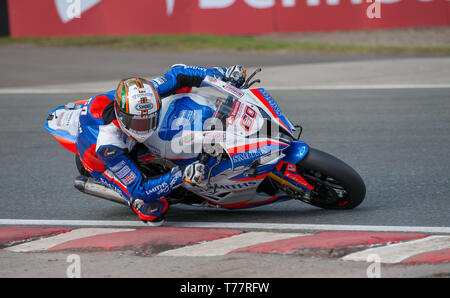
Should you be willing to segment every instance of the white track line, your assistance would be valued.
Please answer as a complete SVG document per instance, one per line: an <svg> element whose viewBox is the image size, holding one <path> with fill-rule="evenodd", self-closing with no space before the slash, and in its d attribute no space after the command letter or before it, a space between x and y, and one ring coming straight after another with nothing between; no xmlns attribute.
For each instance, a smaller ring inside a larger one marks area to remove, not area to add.
<svg viewBox="0 0 450 298"><path fill-rule="evenodd" d="M373 85L335 85L289 86L261 86L267 90L337 90L380 90L403 89L446 89L450 88L450 84L375 84ZM22 88L8 88L0 89L0 94L62 94L95 93L101 93L101 90L90 88L47 88L49 89L29 88L24 87Z"/></svg>
<svg viewBox="0 0 450 298"><path fill-rule="evenodd" d="M245 229L273 230L294 231L363 231L386 232L402 232L425 233L429 233L450 234L450 227L432 227L410 226L381 226L359 225L338 225L316 224L293 224L271 223L254 223L232 222L167 222L162 226L171 227L202 228L223 228L236 229L240 230ZM146 227L146 225L139 220L133 221L112 221L90 220L35 220L13 219L0 219L0 225L13 226L19 225L42 226L65 226L110 227Z"/></svg>
<svg viewBox="0 0 450 298"><path fill-rule="evenodd" d="M21 225L40 226L76 226L99 227L145 227L146 225L142 222L138 220L136 221L112 221L90 220L47 220L9 219L0 219L0 225L5 225L12 226L16 225L21 226Z"/></svg>
<svg viewBox="0 0 450 298"><path fill-rule="evenodd" d="M115 232L132 231L135 229L123 229L101 228L84 228L75 230L69 232L46 238L28 242L18 245L6 248L4 249L13 252L31 252L44 251L53 247L60 244L73 240L81 238L104 234L114 233Z"/></svg>
<svg viewBox="0 0 450 298"><path fill-rule="evenodd" d="M87 93L100 93L99 91L89 90L87 89L83 90L61 89L45 89L13 88L9 88L7 89L0 89L0 94L4 94L8 95L10 94L14 95L15 94L22 94L26 95L31 94L66 94Z"/></svg>
<svg viewBox="0 0 450 298"><path fill-rule="evenodd" d="M445 89L450 88L450 84L375 84L373 85L327 85L305 86L265 86L264 89L271 90L372 90L370 89L379 90L404 89Z"/></svg>
<svg viewBox="0 0 450 298"><path fill-rule="evenodd" d="M160 256L218 256L225 255L230 252L237 249L257 244L280 240L301 236L305 236L310 234L286 233L256 232L250 232L234 236L202 243L166 251L157 255Z"/></svg>
<svg viewBox="0 0 450 298"><path fill-rule="evenodd" d="M380 263L398 263L409 257L426 252L450 248L450 236L432 236L421 239L415 240L389 245L382 247L368 249L358 252L350 254L342 258L344 260L349 261L367 261L370 255L377 255L380 259Z"/></svg>

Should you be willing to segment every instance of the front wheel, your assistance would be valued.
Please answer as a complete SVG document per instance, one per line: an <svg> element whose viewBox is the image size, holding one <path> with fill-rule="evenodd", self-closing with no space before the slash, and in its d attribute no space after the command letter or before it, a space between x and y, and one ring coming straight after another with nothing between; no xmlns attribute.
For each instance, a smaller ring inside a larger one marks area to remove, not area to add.
<svg viewBox="0 0 450 298"><path fill-rule="evenodd" d="M310 148L309 152L305 158L297 164L297 172L315 189L311 192L307 201L309 204L326 209L351 209L361 204L365 197L366 190L364 182L360 176L355 170L345 163L337 158L329 154L313 148Z"/></svg>

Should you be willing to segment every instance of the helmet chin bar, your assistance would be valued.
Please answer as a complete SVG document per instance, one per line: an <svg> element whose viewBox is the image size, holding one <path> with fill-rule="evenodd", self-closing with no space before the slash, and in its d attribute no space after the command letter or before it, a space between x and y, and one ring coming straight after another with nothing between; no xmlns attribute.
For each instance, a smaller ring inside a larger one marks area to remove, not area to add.
<svg viewBox="0 0 450 298"><path fill-rule="evenodd" d="M149 139L153 133L154 132L150 133L151 134L147 135L144 137L140 136L142 137L134 136L130 136L133 140L139 143L143 143Z"/></svg>
<svg viewBox="0 0 450 298"><path fill-rule="evenodd" d="M152 135L154 132L154 130L153 130L147 134L145 136L134 133L129 130L125 129L122 126L122 131L133 140L139 143L143 143L149 139ZM120 122L119 123L120 125Z"/></svg>

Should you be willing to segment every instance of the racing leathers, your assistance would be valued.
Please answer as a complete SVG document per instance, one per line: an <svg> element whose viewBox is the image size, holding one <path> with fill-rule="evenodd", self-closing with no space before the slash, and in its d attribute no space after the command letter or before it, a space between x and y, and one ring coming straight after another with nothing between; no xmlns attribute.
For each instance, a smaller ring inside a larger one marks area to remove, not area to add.
<svg viewBox="0 0 450 298"><path fill-rule="evenodd" d="M114 102L115 90L96 96L87 101L83 107L80 116L80 122L76 145L80 159L85 169L98 181L121 193L129 202L133 210L137 213L141 220L149 222L160 221L163 217L168 208L168 203L165 198L172 190L183 182L183 172L177 167L170 172L157 178L145 177L130 158L129 154L137 143L126 135L119 127L114 110ZM164 75L150 81L162 98L174 94L179 90L185 88L200 87L206 76L215 76L223 79L227 68L206 68L195 66L175 65Z"/></svg>

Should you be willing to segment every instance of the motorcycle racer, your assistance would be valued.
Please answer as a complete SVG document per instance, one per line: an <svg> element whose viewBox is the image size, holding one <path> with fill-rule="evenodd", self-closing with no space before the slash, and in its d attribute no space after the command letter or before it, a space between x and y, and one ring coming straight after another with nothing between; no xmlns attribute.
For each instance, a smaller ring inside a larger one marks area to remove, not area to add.
<svg viewBox="0 0 450 298"><path fill-rule="evenodd" d="M153 177L146 177L133 162L129 155L137 143L144 143L158 127L162 99L184 88L201 87L202 83L206 76L214 76L229 82L239 88L244 83L247 73L242 65L238 65L227 68L208 68L176 64L162 76L149 81L141 78L130 78L121 80L117 89L96 96L87 101L80 114L78 135L75 143L83 166L91 176L101 183L105 184L124 195L132 209L141 220L151 225L161 225L164 221L164 216L168 209L168 200L164 197L183 182L188 182L194 184L199 183L203 180L205 173L205 166L197 162L186 167L183 172L179 167L173 168L170 172L157 178Z"/></svg>

